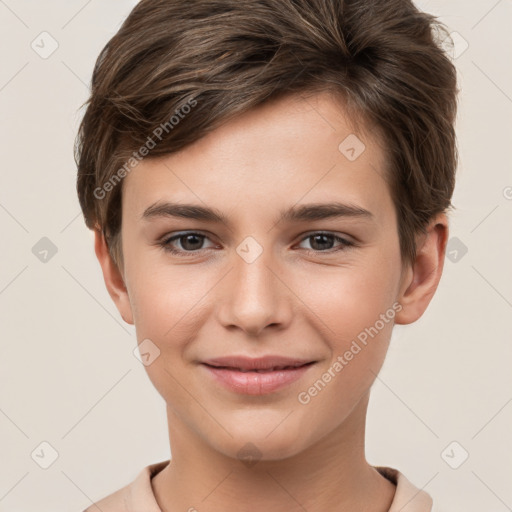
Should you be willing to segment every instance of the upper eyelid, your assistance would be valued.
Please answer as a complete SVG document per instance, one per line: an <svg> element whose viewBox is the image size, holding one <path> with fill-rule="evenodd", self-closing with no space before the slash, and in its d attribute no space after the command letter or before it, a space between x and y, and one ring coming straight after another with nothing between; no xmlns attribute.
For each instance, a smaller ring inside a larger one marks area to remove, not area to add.
<svg viewBox="0 0 512 512"><path fill-rule="evenodd" d="M211 236L204 232L198 231L199 230L195 230L193 231L189 231L170 233L163 235L160 240L163 242L174 240L190 235L199 235L199 236L207 238L211 240Z"/></svg>

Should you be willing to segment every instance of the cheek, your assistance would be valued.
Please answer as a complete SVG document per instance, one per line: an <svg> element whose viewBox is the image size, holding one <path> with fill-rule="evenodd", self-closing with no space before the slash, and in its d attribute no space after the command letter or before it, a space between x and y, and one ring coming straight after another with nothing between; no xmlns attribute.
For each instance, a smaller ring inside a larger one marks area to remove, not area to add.
<svg viewBox="0 0 512 512"><path fill-rule="evenodd" d="M176 332L191 329L194 325L193 318L197 318L197 314L205 303L205 290L209 290L215 282L209 272L198 272L196 268L188 268L184 265L166 265L161 257L158 263L149 261L144 264L144 257L132 262L131 275L131 289L132 303L136 304L134 314L138 337L153 337L163 343L170 339L176 339Z"/></svg>
<svg viewBox="0 0 512 512"><path fill-rule="evenodd" d="M331 354L304 385L296 399L303 414L303 428L309 427L313 431L319 428L325 433L343 423L360 401L369 391L384 362L389 345L395 311L384 297L374 296L371 301L366 294L348 294L342 300L338 300L339 308L331 304L325 315L325 322L334 332L328 332L324 339ZM322 418L321 427L318 426L318 418Z"/></svg>
<svg viewBox="0 0 512 512"><path fill-rule="evenodd" d="M203 321L199 316L204 314L204 304L201 300L204 296L204 290L212 286L187 276L185 271L152 267L152 271L141 268L138 277L132 280L132 292L136 305L134 316L137 338L138 342L148 339L155 345L158 355L145 369L154 387L168 404L177 409L185 409L190 406L188 393L184 392L183 385L190 380L190 368L182 363L182 354L185 346L196 338Z"/></svg>
<svg viewBox="0 0 512 512"><path fill-rule="evenodd" d="M310 274L307 284L303 284L298 295L304 297L304 301L317 318L316 322L327 339L340 340L342 346L349 340L355 337L366 328L373 326L380 316L391 308L395 300L398 281L397 265L386 265L382 261L369 263L363 266L334 267L328 272L324 271ZM390 329L383 328L383 334L390 334Z"/></svg>
<svg viewBox="0 0 512 512"><path fill-rule="evenodd" d="M308 315L323 338L329 352L329 357L318 370L314 377L319 380L317 387L322 398L316 400L318 406L324 404L336 408L350 409L355 402L370 386L383 363L389 344L397 308L395 301L399 277L399 263L396 259L384 257L384 251L376 257L366 260L364 264L335 268L330 272L310 278L309 282L302 292L307 299L308 306L316 315Z"/></svg>

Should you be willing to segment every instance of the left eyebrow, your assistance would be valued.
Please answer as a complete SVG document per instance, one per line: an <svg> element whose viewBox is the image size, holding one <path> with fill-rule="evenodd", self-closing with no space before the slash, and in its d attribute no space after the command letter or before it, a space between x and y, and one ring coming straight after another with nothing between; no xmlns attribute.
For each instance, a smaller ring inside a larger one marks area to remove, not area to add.
<svg viewBox="0 0 512 512"><path fill-rule="evenodd" d="M298 222L322 220L332 218L346 217L371 219L375 216L369 211L356 205L335 202L333 203L315 203L291 207L290 209L280 211L280 219L289 222ZM148 220L158 217L174 217L221 223L223 223L229 226L230 222L224 214L218 210L212 208L191 204L184 204L165 202L156 202L145 210L141 216L141 220Z"/></svg>
<svg viewBox="0 0 512 512"><path fill-rule="evenodd" d="M343 217L356 217L369 219L373 219L373 214L369 211L361 207L354 205L335 202L333 203L315 203L297 206L281 212L281 220L292 222L309 221L323 220L325 219Z"/></svg>

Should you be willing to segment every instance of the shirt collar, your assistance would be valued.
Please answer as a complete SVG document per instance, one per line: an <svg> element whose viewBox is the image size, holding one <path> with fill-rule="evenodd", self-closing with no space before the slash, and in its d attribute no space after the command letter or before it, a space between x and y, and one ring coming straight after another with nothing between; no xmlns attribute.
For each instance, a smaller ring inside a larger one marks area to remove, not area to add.
<svg viewBox="0 0 512 512"><path fill-rule="evenodd" d="M432 499L429 494L413 485L402 473L395 469L387 467L376 466L375 469L382 475L396 485L395 495L392 503L389 512L430 512L432 509ZM146 512L162 512L157 503L151 483L151 478L166 467L169 463L170 459L146 466L137 476L135 480L128 486L128 494L126 500L126 507L129 512L139 512L143 510Z"/></svg>

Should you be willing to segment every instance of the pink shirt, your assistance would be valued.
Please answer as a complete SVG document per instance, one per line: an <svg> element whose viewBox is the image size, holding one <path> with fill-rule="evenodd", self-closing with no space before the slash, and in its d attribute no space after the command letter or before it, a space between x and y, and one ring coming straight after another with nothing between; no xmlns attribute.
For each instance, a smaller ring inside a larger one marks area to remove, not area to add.
<svg viewBox="0 0 512 512"><path fill-rule="evenodd" d="M151 479L171 461L167 460L147 466L140 472L132 483L105 497L89 507L82 512L95 512L99 509L103 512L162 512L156 501L151 484ZM388 512L434 512L432 508L433 503L430 495L414 486L405 476L395 469L386 467L375 467L376 470L397 486L392 504Z"/></svg>

